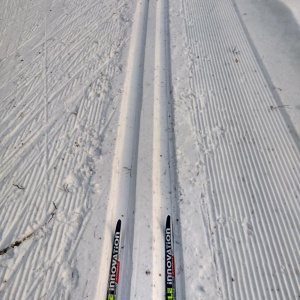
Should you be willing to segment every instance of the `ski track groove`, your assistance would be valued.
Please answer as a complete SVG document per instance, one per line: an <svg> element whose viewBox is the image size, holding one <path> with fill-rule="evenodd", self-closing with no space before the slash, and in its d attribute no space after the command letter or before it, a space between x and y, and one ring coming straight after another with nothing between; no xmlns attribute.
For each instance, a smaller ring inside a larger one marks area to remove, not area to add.
<svg viewBox="0 0 300 300"><path fill-rule="evenodd" d="M218 29L222 26L219 19L213 17L201 18L201 7L196 4L189 7L187 2L185 11L190 13L190 19L186 13L187 20L195 21L198 28L210 28L212 35L200 33L186 23L188 41L202 41L202 48L190 42L191 59L195 60L197 54L203 59L203 54L210 55L209 61L201 61L203 72L194 65L193 72L195 76L191 81L191 85L195 87L196 97L206 98L204 111L197 109L196 99L192 99L195 109L191 113L195 130L207 139L204 143L208 153L206 159L208 166L208 177L212 180L214 199L217 211L211 211L216 226L218 226L218 217L225 213L226 223L221 225L221 231L216 230L216 248L225 251L227 260L219 256L218 264L224 265L227 274L234 274L237 270L238 280L244 280L239 287L235 287L237 280L233 284L229 275L223 278L223 291L228 298L261 299L266 296L280 299L285 295L290 299L297 294L297 275L294 270L287 270L285 275L281 274L280 266L293 266L299 269L296 254L293 249L299 249L299 233L292 230L298 228L296 202L290 201L287 206L279 201L288 195L293 197L289 191L296 193L299 182L297 175L299 168L299 158L295 151L295 147L280 115L276 112L268 117L265 112L274 102L270 91L237 17L231 1L226 1L219 4L204 2L204 10L217 9L225 13L223 18L228 22L233 35L231 39ZM231 256L232 249L222 237L229 236L230 232L241 240L241 245L234 246L234 252L238 253L239 261L246 262L247 274L244 273L244 267L236 269L230 262L236 260ZM232 224L232 218L242 225L242 218L251 215L252 237L243 236L240 226ZM237 200L242 196L249 200L254 194L256 199L262 199L258 211L261 216L252 217L249 201ZM254 124L264 129L260 132L250 130L250 136L254 136L255 144L250 140L243 141L243 136L248 133L247 128L256 128ZM241 67L247 77L249 84L237 84L241 78L235 67ZM237 122L240 126L233 128L234 134L230 135L230 121L237 119L236 113L240 113ZM223 46L231 43L241 54L235 55ZM253 99L251 85L262 96L257 100ZM269 148L278 149L278 153L271 151L267 159L265 152L268 144ZM228 74L224 74L224 63L232 62ZM212 132L216 125L221 128L221 134L218 136ZM247 184L247 179L254 182L254 190ZM277 208L278 212L276 220L271 212ZM223 177L230 178L225 188ZM210 93L210 89L214 91L221 91L221 95ZM244 177L245 182L242 187L238 181ZM257 245L252 240L254 234L258 239ZM239 99L247 99L243 107ZM228 227L228 235L224 231L223 227ZM234 61L235 57L239 60L239 66ZM264 136L264 130L268 132L269 136ZM273 292L278 286L280 291ZM267 164L272 160L277 163ZM208 94L202 93L208 89ZM210 137L212 146L208 143ZM264 174L271 174L265 178ZM255 264L258 269L255 273ZM244 63L248 64L243 69ZM224 110L228 117L224 116ZM266 241L266 245L260 241ZM218 152L219 148L224 150ZM215 74L216 78L211 77Z"/></svg>
<svg viewBox="0 0 300 300"><path fill-rule="evenodd" d="M111 237L110 224L114 224L118 219L122 219L122 231L121 248L125 248L120 254L121 267L120 272L126 269L126 281L122 274L117 288L122 290L122 298L126 299L130 299L130 287L131 277L133 273L132 266L132 247L135 213L137 160L139 139L140 122L143 91L143 78L145 54L145 48L148 16L149 4L148 0L137 1L133 19L132 35L130 41L124 89L120 110L120 114L118 124L118 129L112 171L112 180L110 184L110 193L107 208L106 223L107 225L104 236L104 243L100 266L101 270L108 270L109 266L111 242ZM97 288L97 297L104 300L105 294L102 292L107 289L107 279L100 276Z"/></svg>
<svg viewBox="0 0 300 300"><path fill-rule="evenodd" d="M145 55L151 46L146 44L147 34L153 35L148 29L148 21L155 19L156 23L154 34L155 45L154 62L154 116L153 133L154 145L152 158L148 158L153 168L152 178L155 186L153 190L154 194L152 201L153 218L152 220L155 239L153 247L154 252L152 264L152 283L149 292L155 298L159 298L165 295L164 285L159 274L164 274L164 259L161 255L164 251L164 235L161 229L167 215L176 210L176 205L171 202L176 201L175 190L171 183L171 177L176 175L170 173L174 170L171 165L170 127L170 114L172 114L170 106L170 76L167 38L168 2L156 3L154 9L147 0L136 3L136 8L128 57L127 71L122 102L114 157L112 178L106 220L107 228L104 239L104 253L102 253L101 270L108 269L109 263L111 243L111 225L118 219L122 219L122 237L120 258L121 264L121 274L126 268L126 279L121 275L118 289L122 290L122 298L127 299L133 297L140 298L143 292L135 289L136 283L130 291L132 276L145 271L140 266L136 266L134 261L132 270L132 250L132 233L136 228L140 216L144 214L144 210L136 211L136 202L137 192L136 179L138 168L137 163L138 151L140 140L139 136L142 125L146 121L141 118L142 103L146 93L151 93L149 89L143 88L144 76L151 77L149 73L153 70L145 64ZM99 278L98 289L98 297L104 298L103 290L106 290L107 284L106 278ZM184 287L179 278L178 284L183 289L177 293L184 295ZM146 232L144 237L147 241L149 237Z"/></svg>
<svg viewBox="0 0 300 300"><path fill-rule="evenodd" d="M178 197L175 184L177 180L175 170L176 165L173 157L174 153L173 118L173 108L171 90L171 71L169 47L170 47L169 24L169 0L156 1L155 53L154 82L154 97L153 128L153 165L152 169L153 195L153 242L152 240L154 253L153 260L153 287L155 287L152 298L162 299L166 294L164 282L159 274L165 274L165 259L163 254L165 253L165 239L162 228L164 228L167 215L172 215L172 220L175 240L174 247L174 251L176 259L175 269L176 275L176 299L185 299L184 272L178 273L179 268L183 263L181 260L183 248L177 241L181 239L179 232L175 218L179 221L178 204Z"/></svg>

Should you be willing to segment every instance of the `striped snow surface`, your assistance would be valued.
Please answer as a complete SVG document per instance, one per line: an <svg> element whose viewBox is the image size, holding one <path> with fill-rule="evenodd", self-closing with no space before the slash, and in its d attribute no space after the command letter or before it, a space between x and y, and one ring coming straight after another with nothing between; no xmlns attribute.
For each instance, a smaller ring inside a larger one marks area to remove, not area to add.
<svg viewBox="0 0 300 300"><path fill-rule="evenodd" d="M171 69L171 62L176 50L170 47L168 20L175 18L174 4L167 0L153 1L77 1L28 1L12 0L3 5L0 29L0 121L0 251L17 241L23 242L0 256L0 299L64 299L105 298L113 229L118 218L122 219L121 267L119 289L120 299L162 299L164 295L164 230L166 215L172 214L175 233L175 250L178 299L193 298L214 299L218 296L225 299L291 299L299 297L299 173L300 169L299 152L278 109L265 75L234 4L231 0L178 0L183 7L178 13L184 22L183 33L188 60L190 89L186 101L192 126L184 132L178 125L176 133L191 139L196 138L198 157L177 157L199 165L198 173L178 173L180 188L177 184L173 129L173 109L182 99L173 98L171 83L177 88ZM203 180L187 201L181 194L185 186L194 185L198 174Z"/></svg>
<svg viewBox="0 0 300 300"><path fill-rule="evenodd" d="M190 79L189 110L200 154L205 156L208 195L206 201L210 209L209 218L210 243L214 253L222 299L299 299L300 268L299 239L300 158L299 150L288 129L277 105L272 90L261 67L261 62L258 58L244 27L234 1L230 0L219 1L213 0L182 0L183 16L185 21L186 41L190 63Z"/></svg>
<svg viewBox="0 0 300 300"><path fill-rule="evenodd" d="M127 31L131 24L132 6L126 1L15 1L3 1L0 31L1 36L0 89L1 102L0 119L0 250L4 249L16 241L25 238L23 243L0 256L0 299L68 299L72 291L79 283L79 275L75 264L79 259L76 251L94 209L100 203L109 179L110 161L110 149L103 148L103 140L108 136L113 136L109 127L119 103L122 86L112 89L113 81L122 76L121 56L128 40ZM99 165L107 172L107 176L96 182L94 176Z"/></svg>

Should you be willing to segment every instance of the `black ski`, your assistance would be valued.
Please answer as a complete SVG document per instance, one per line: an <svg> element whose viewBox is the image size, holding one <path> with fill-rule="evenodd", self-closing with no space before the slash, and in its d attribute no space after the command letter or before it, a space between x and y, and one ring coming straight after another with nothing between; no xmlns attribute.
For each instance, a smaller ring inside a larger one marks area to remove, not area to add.
<svg viewBox="0 0 300 300"><path fill-rule="evenodd" d="M120 246L121 226L121 220L118 220L116 227L113 243L112 255L111 260L109 276L107 294L107 300L115 300L117 295L117 287L119 280L119 272L120 268L119 255Z"/></svg>
<svg viewBox="0 0 300 300"><path fill-rule="evenodd" d="M168 214L166 221L165 242L165 272L166 294L166 300L175 300L176 298L176 291L175 272L175 268L174 249L173 234L172 229L172 225L171 218Z"/></svg>

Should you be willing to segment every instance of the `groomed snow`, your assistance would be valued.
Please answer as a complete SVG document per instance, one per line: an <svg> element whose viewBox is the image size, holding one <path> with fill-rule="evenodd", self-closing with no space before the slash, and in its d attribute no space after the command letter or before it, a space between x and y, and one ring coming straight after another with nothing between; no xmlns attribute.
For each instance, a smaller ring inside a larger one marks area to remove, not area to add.
<svg viewBox="0 0 300 300"><path fill-rule="evenodd" d="M177 299L299 299L300 274L299 262L300 132L300 7L298 1L260 0L161 0L155 1L99 0L16 0L8 1L0 0L0 273L0 299L105 299L114 230L118 219L122 220L120 261L121 265L117 299L163 299L165 295L164 233L166 217L171 214L174 229Z"/></svg>

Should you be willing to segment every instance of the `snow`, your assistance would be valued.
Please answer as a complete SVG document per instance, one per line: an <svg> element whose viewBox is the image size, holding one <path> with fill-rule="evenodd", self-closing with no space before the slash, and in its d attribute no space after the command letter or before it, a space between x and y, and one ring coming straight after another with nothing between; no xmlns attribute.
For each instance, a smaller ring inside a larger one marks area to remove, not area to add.
<svg viewBox="0 0 300 300"><path fill-rule="evenodd" d="M0 207L0 299L105 299L114 230L118 219L122 219L119 295L118 299L162 299L165 294L164 233L167 214L172 216L175 245L177 299L295 299L299 297L299 252L300 134L299 84L300 76L300 7L298 1L244 0L173 0L147 1L110 0L104 1L15 0L1 2L0 25Z"/></svg>
<svg viewBox="0 0 300 300"><path fill-rule="evenodd" d="M300 111L299 100L300 92L298 87L300 62L300 44L299 40L300 36L300 7L298 1L250 1L238 0L236 2L240 16L245 23L248 32L250 36L249 37L254 44L257 52L256 57L261 60L260 64L270 85L274 90L274 96L278 105L286 105L286 109L281 113L283 114L292 134L299 136L300 132L299 120L300 118Z"/></svg>

